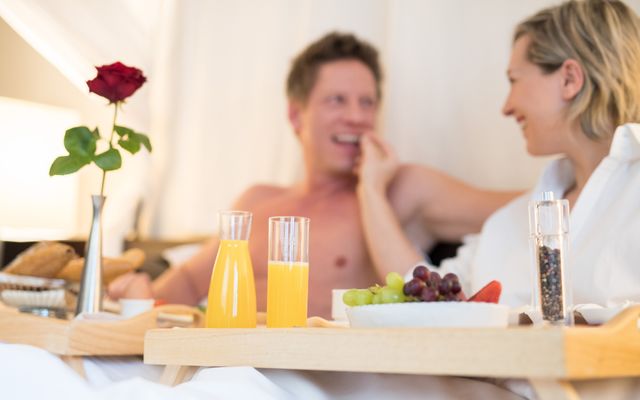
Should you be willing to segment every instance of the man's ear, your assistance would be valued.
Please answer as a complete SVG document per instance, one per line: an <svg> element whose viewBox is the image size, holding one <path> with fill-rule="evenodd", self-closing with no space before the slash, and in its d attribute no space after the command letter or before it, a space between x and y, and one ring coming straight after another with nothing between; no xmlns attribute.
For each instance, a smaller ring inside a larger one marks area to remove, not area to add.
<svg viewBox="0 0 640 400"><path fill-rule="evenodd" d="M288 103L288 118L296 135L300 135L299 134L302 124L302 108L301 104L297 101L289 100Z"/></svg>
<svg viewBox="0 0 640 400"><path fill-rule="evenodd" d="M573 99L580 91L584 85L585 78L583 69L577 61L572 59L566 59L560 68L563 81L562 94L564 100L569 101Z"/></svg>

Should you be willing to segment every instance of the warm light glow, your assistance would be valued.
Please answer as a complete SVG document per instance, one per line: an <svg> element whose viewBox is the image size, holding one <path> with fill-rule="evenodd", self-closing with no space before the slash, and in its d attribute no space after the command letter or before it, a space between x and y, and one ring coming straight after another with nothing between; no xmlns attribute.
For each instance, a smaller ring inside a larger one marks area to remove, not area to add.
<svg viewBox="0 0 640 400"><path fill-rule="evenodd" d="M66 153L63 143L65 129L79 125L80 117L76 111L24 101L0 97L0 240L36 240L69 238L77 233L78 174L63 176L48 177L49 166L55 158Z"/></svg>

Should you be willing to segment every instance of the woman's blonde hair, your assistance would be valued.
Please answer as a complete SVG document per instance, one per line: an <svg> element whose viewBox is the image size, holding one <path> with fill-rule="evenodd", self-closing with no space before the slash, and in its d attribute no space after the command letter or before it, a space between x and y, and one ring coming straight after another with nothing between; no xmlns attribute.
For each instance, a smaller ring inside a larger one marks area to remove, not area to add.
<svg viewBox="0 0 640 400"><path fill-rule="evenodd" d="M585 83L569 107L569 118L578 118L582 129L588 137L595 140L609 138L616 126L630 122L640 122L640 19L630 8L620 1L591 0L577 1L572 0L557 6L545 9L522 22L515 28L514 41L525 35L531 40L527 53L527 59L549 73L556 71L568 59L576 60L581 66L585 75Z"/></svg>

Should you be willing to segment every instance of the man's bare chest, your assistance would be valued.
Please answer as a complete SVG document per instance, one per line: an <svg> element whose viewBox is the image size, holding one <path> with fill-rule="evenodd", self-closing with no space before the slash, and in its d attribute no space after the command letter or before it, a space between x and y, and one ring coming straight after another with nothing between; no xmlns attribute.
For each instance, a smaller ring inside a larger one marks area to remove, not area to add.
<svg viewBox="0 0 640 400"><path fill-rule="evenodd" d="M267 259L268 239L268 220L269 216L288 215L296 215L311 218L309 252L311 264L321 268L343 270L359 269L369 264L369 257L366 250L357 203L345 202L335 204L327 203L311 206L289 201L280 203L272 202L256 207L253 211L253 225L251 239L252 254L255 264L257 260Z"/></svg>

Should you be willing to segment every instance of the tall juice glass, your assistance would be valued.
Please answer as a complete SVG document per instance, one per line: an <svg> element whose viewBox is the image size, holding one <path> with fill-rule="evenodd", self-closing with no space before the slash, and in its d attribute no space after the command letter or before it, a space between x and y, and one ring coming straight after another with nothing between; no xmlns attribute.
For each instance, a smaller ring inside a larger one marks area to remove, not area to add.
<svg viewBox="0 0 640 400"><path fill-rule="evenodd" d="M308 257L309 218L301 217L286 216L269 218L269 247L268 270L267 327L306 327L307 314L308 292L309 263Z"/></svg>
<svg viewBox="0 0 640 400"><path fill-rule="evenodd" d="M211 328L256 328L256 295L254 278L248 243L252 219L252 213L241 211L224 211L219 213L220 235L220 243L210 283L206 316L206 327Z"/></svg>

